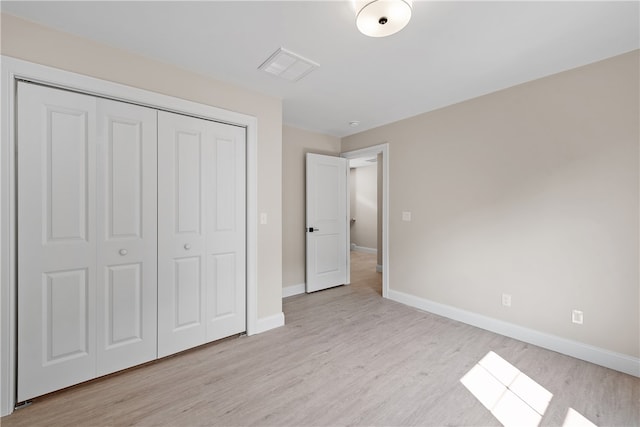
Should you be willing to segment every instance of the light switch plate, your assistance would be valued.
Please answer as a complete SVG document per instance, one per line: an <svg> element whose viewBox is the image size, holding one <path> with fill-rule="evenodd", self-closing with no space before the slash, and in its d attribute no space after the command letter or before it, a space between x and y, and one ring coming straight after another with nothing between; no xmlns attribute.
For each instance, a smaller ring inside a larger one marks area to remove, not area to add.
<svg viewBox="0 0 640 427"><path fill-rule="evenodd" d="M405 221L411 221L411 212L405 211L403 211L402 214L402 220Z"/></svg>
<svg viewBox="0 0 640 427"><path fill-rule="evenodd" d="M572 322L576 324L583 324L583 320L584 316L583 312L580 310L574 310L576 309L572 310Z"/></svg>
<svg viewBox="0 0 640 427"><path fill-rule="evenodd" d="M264 212L260 214L260 224L265 225L263 224L267 224L267 213L264 213Z"/></svg>

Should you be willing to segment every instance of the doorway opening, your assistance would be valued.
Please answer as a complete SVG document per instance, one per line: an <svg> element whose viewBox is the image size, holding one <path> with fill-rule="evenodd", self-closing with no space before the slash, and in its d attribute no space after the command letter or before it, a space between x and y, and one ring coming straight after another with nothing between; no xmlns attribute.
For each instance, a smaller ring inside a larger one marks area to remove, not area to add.
<svg viewBox="0 0 640 427"><path fill-rule="evenodd" d="M369 277L371 269L382 275L382 284L381 295L386 298L388 294L388 167L388 143L358 150L341 153L341 157L349 159L350 191L349 203L350 213L350 243L349 252L352 260L351 269L363 268L364 277Z"/></svg>
<svg viewBox="0 0 640 427"><path fill-rule="evenodd" d="M370 288L380 295L382 294L382 285L381 281L382 261L381 238L382 219L379 214L382 201L381 192L381 185L379 169L382 163L378 161L380 154L374 156L349 159L349 199L350 269L350 280L352 285L363 285Z"/></svg>

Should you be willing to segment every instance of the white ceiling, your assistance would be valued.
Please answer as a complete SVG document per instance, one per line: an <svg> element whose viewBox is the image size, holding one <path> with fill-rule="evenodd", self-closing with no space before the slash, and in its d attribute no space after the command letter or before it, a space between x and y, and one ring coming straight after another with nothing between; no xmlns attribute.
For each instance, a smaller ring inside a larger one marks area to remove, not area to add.
<svg viewBox="0 0 640 427"><path fill-rule="evenodd" d="M1 11L56 28L281 98L285 124L341 137L472 98L521 83L640 48L640 2L552 2L414 1L413 18L405 29L387 38L369 38L357 32L352 1L207 1L61 2L1 1ZM319 68L297 82L287 82L257 69L278 47L286 48L320 64ZM360 121L359 127L349 127L349 121Z"/></svg>

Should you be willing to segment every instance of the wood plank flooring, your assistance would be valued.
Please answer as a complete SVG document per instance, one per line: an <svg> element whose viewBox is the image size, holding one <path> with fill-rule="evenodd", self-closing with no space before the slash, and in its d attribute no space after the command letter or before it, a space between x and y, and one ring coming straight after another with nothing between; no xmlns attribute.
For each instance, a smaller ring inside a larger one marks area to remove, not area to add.
<svg viewBox="0 0 640 427"><path fill-rule="evenodd" d="M2 427L25 426L316 426L368 425L403 426L441 426L448 425L493 426L501 424L459 381L490 351L495 352L554 395L539 425L561 426L570 407L598 426L636 426L640 424L640 379L424 312L381 298L380 274L375 273L375 256L352 252L352 284L307 295L300 295L284 299L286 326L255 336L229 339L112 376L49 395L1 420Z"/></svg>

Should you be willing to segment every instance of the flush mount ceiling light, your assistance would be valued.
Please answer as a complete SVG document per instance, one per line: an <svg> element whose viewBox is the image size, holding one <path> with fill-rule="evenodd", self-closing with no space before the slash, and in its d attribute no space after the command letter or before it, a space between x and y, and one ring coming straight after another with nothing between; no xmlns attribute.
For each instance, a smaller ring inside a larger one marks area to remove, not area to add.
<svg viewBox="0 0 640 427"><path fill-rule="evenodd" d="M281 47L275 52L264 62L257 68L271 74L290 81L298 81L320 65L310 60Z"/></svg>
<svg viewBox="0 0 640 427"><path fill-rule="evenodd" d="M412 10L412 0L364 0L356 2L357 9L356 24L358 29L364 34L371 37L383 37L391 35L399 31L405 27L411 18Z"/></svg>

